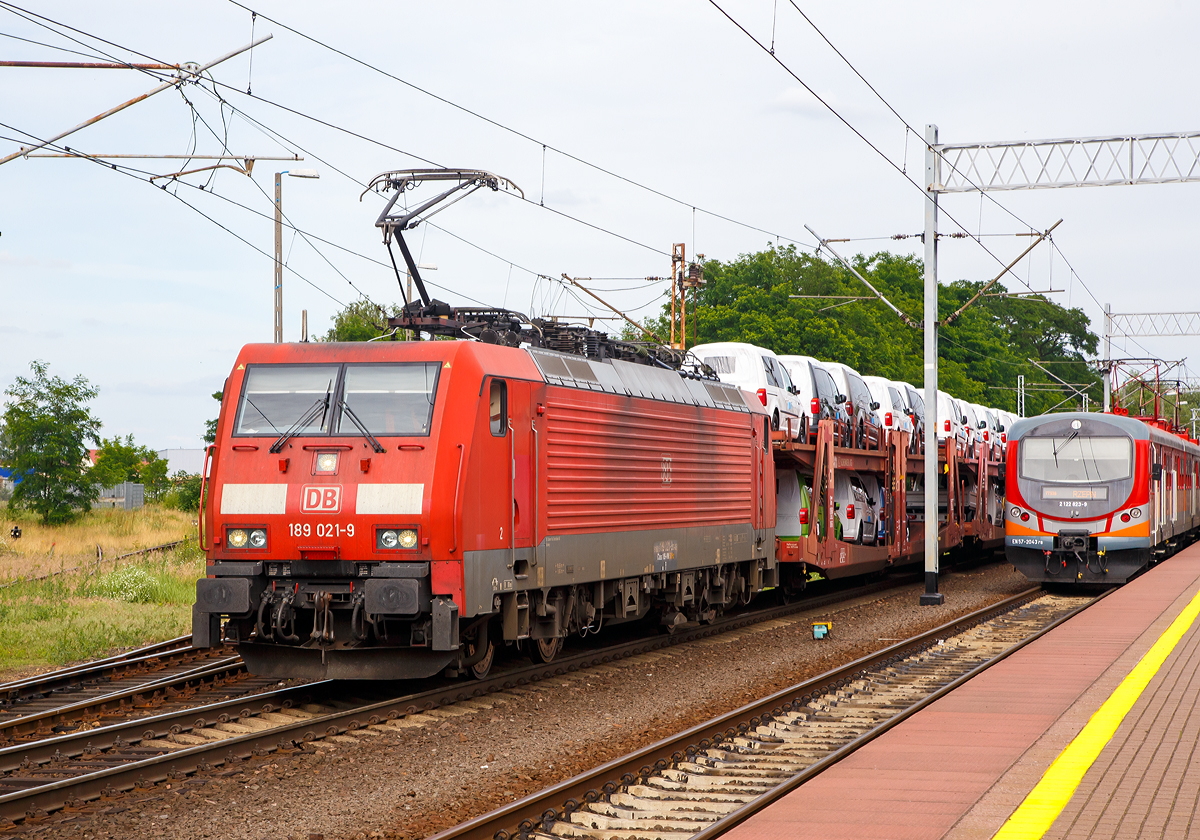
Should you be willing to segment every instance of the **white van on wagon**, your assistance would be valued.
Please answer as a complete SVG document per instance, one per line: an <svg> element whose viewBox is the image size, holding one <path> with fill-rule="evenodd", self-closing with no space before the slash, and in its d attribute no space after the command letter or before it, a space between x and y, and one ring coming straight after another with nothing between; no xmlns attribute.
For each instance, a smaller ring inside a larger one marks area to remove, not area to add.
<svg viewBox="0 0 1200 840"><path fill-rule="evenodd" d="M787 429L790 422L793 438L799 439L801 432L801 413L789 374L772 350L741 342L722 342L694 346L688 351L713 370L722 382L733 385L756 396L771 418L772 429Z"/></svg>

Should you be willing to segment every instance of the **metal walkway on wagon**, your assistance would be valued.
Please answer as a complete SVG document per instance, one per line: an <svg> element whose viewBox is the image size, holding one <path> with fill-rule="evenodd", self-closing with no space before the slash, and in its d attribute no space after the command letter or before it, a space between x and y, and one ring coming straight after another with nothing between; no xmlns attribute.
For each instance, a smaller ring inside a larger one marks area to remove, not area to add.
<svg viewBox="0 0 1200 840"><path fill-rule="evenodd" d="M1162 563L908 719L727 834L729 840L877 838L899 839L1072 838L1188 837L1200 803L1200 727L1200 543Z"/></svg>

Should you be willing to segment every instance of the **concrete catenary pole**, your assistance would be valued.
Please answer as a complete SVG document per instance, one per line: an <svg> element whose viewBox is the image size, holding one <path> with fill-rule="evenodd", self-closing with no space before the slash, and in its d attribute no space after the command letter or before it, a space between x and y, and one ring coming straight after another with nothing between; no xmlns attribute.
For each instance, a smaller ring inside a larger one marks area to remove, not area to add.
<svg viewBox="0 0 1200 840"><path fill-rule="evenodd" d="M925 209L924 248L923 369L924 373L925 435L924 473L925 567L926 591L920 598L920 605L941 605L945 598L938 590L939 533L938 492L937 337L938 301L937 262L937 206L938 166L934 147L938 141L937 125L926 124L925 178L927 193ZM947 438L947 450L952 445Z"/></svg>

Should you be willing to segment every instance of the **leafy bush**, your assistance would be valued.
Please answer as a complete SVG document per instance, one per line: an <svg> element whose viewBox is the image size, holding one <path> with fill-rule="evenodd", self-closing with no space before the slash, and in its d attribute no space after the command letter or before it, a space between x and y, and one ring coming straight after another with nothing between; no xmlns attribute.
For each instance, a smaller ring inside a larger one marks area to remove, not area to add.
<svg viewBox="0 0 1200 840"><path fill-rule="evenodd" d="M133 603L148 603L155 599L156 581L146 570L135 566L127 566L118 569L99 578L94 585L95 594L107 598Z"/></svg>
<svg viewBox="0 0 1200 840"><path fill-rule="evenodd" d="M198 510L201 491L201 477L197 475L187 475L181 471L173 477L174 489L164 497L164 504L187 513L195 514Z"/></svg>

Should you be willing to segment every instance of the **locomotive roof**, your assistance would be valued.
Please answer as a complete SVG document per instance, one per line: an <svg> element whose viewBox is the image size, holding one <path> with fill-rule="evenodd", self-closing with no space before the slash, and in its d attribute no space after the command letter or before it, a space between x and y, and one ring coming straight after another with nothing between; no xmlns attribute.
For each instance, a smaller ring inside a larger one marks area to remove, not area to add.
<svg viewBox="0 0 1200 840"><path fill-rule="evenodd" d="M1035 430L1051 424L1057 425L1064 424L1064 428L1069 431L1069 424L1063 421L1079 420L1089 422L1093 428L1100 424L1104 424L1128 435L1135 440L1148 440L1186 450L1194 454L1200 454L1200 447L1180 437L1149 425L1136 418L1113 414L1090 412L1065 412L1020 419L1016 421L1008 432L1009 441L1015 441Z"/></svg>
<svg viewBox="0 0 1200 840"><path fill-rule="evenodd" d="M452 365L465 354L487 375L536 380L541 379L547 383L624 396L634 396L677 404L687 404L750 413L765 413L755 402L751 403L740 389L714 380L698 379L675 370L612 359L599 360L545 349L515 348L475 341L450 341L400 342L287 343L246 345L239 354L237 364L378 363L425 360L440 361Z"/></svg>

